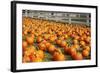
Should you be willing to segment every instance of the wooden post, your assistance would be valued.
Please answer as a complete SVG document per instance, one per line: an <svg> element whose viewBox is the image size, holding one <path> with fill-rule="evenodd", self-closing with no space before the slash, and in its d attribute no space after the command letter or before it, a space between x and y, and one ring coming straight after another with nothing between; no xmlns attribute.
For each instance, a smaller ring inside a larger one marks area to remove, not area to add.
<svg viewBox="0 0 100 73"><path fill-rule="evenodd" d="M71 24L71 16L69 14L69 24Z"/></svg>
<svg viewBox="0 0 100 73"><path fill-rule="evenodd" d="M89 16L88 14L86 19L87 19L86 25L89 26Z"/></svg>

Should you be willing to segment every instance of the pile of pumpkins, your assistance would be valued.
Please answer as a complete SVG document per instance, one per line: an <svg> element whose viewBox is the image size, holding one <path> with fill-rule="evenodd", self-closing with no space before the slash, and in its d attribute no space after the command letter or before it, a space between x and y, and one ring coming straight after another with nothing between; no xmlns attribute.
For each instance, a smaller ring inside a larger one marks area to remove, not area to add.
<svg viewBox="0 0 100 73"><path fill-rule="evenodd" d="M22 59L23 63L36 62L45 62L45 59L48 57L45 55L49 54L50 56L49 60L47 61L61 61L78 60L90 59L91 57L91 31L90 27L87 26L82 24L72 24L64 23L53 21L40 19L25 17L23 17L22 26L22 45L23 55Z"/></svg>

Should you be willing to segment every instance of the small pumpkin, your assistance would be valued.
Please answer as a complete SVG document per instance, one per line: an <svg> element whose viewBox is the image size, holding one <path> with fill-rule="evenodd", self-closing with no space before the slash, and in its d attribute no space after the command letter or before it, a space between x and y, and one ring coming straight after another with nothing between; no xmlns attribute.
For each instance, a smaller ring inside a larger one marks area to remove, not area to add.
<svg viewBox="0 0 100 73"><path fill-rule="evenodd" d="M53 56L53 60L56 61L64 61L65 59L65 58L64 54L58 52L54 52Z"/></svg>
<svg viewBox="0 0 100 73"><path fill-rule="evenodd" d="M51 53L53 53L56 49L54 45L50 45L48 48L48 51Z"/></svg>
<svg viewBox="0 0 100 73"><path fill-rule="evenodd" d="M73 57L74 60L82 60L83 58L82 54L78 52L79 53L74 54Z"/></svg>
<svg viewBox="0 0 100 73"><path fill-rule="evenodd" d="M89 51L85 50L83 50L82 53L83 57L88 57L89 55Z"/></svg>
<svg viewBox="0 0 100 73"><path fill-rule="evenodd" d="M45 51L46 49L46 45L43 43L41 43L37 46L39 46L39 49Z"/></svg>
<svg viewBox="0 0 100 73"><path fill-rule="evenodd" d="M24 51L25 49L28 45L29 44L25 41L22 41L22 47Z"/></svg>
<svg viewBox="0 0 100 73"><path fill-rule="evenodd" d="M29 44L33 44L34 40L34 38L30 36L28 36L27 35L26 40Z"/></svg>

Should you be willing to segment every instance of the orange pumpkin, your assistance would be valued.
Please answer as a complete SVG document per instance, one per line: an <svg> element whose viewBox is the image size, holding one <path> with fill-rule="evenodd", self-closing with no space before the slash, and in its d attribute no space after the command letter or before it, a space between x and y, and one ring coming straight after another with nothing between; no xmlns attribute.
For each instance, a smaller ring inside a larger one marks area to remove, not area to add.
<svg viewBox="0 0 100 73"><path fill-rule="evenodd" d="M24 56L22 59L22 62L25 63L30 62L31 61L29 57L28 56Z"/></svg>
<svg viewBox="0 0 100 73"><path fill-rule="evenodd" d="M78 40L74 39L73 42L74 44L78 44Z"/></svg>
<svg viewBox="0 0 100 73"><path fill-rule="evenodd" d="M70 55L73 56L73 54L76 54L76 49L74 48L70 48L69 51Z"/></svg>
<svg viewBox="0 0 100 73"><path fill-rule="evenodd" d="M50 45L48 48L48 51L51 53L53 53L56 49L54 45Z"/></svg>
<svg viewBox="0 0 100 73"><path fill-rule="evenodd" d="M70 48L66 46L65 48L64 46L64 51L66 54L70 54Z"/></svg>
<svg viewBox="0 0 100 73"><path fill-rule="evenodd" d="M79 53L74 54L73 57L74 60L82 60L83 58L82 54L78 52Z"/></svg>
<svg viewBox="0 0 100 73"><path fill-rule="evenodd" d="M34 47L32 46L28 47L27 46L27 50L24 52L25 53L23 54L28 56L35 53L36 51Z"/></svg>
<svg viewBox="0 0 100 73"><path fill-rule="evenodd" d="M89 51L85 50L83 50L82 53L83 57L88 57L89 55Z"/></svg>
<svg viewBox="0 0 100 73"><path fill-rule="evenodd" d="M22 47L24 51L25 49L28 45L29 44L25 41L22 41Z"/></svg>
<svg viewBox="0 0 100 73"><path fill-rule="evenodd" d="M90 51L92 49L88 46L86 46L85 45L84 50Z"/></svg>
<svg viewBox="0 0 100 73"><path fill-rule="evenodd" d="M68 37L67 33L66 35L65 33L64 38L67 39Z"/></svg>
<svg viewBox="0 0 100 73"><path fill-rule="evenodd" d="M26 40L29 44L33 44L34 40L34 38L30 36L28 36L27 35Z"/></svg>
<svg viewBox="0 0 100 73"><path fill-rule="evenodd" d="M40 37L37 37L37 41L38 43L42 41L43 40L42 37L38 36Z"/></svg>
<svg viewBox="0 0 100 73"><path fill-rule="evenodd" d="M89 43L91 42L91 37L88 36L85 40L88 44Z"/></svg>
<svg viewBox="0 0 100 73"><path fill-rule="evenodd" d="M66 42L64 41L62 41L60 45L60 46L64 47L67 46Z"/></svg>
<svg viewBox="0 0 100 73"><path fill-rule="evenodd" d="M37 46L39 46L39 49L45 51L46 49L46 45L43 43L41 43Z"/></svg>
<svg viewBox="0 0 100 73"><path fill-rule="evenodd" d="M78 49L80 47L78 46L80 45L76 44L72 46L74 47L72 48Z"/></svg>
<svg viewBox="0 0 100 73"><path fill-rule="evenodd" d="M54 42L56 40L56 36L50 36L49 38L50 42Z"/></svg>
<svg viewBox="0 0 100 73"><path fill-rule="evenodd" d="M80 41L80 44L83 46L85 46L85 42L84 41Z"/></svg>
<svg viewBox="0 0 100 73"><path fill-rule="evenodd" d="M38 54L33 54L35 55L31 55L30 58L32 62L42 62L43 61L42 58L39 57Z"/></svg>
<svg viewBox="0 0 100 73"><path fill-rule="evenodd" d="M56 42L59 46L60 45L62 41L59 39L60 40L56 40Z"/></svg>
<svg viewBox="0 0 100 73"><path fill-rule="evenodd" d="M47 49L48 48L50 47L48 46L52 45L48 42L45 43Z"/></svg>
<svg viewBox="0 0 100 73"><path fill-rule="evenodd" d="M44 57L44 52L42 50L38 50L36 53L38 54L41 59L45 58Z"/></svg>
<svg viewBox="0 0 100 73"><path fill-rule="evenodd" d="M58 52L54 52L53 56L53 60L56 61L64 61L65 59L65 58L64 54Z"/></svg>

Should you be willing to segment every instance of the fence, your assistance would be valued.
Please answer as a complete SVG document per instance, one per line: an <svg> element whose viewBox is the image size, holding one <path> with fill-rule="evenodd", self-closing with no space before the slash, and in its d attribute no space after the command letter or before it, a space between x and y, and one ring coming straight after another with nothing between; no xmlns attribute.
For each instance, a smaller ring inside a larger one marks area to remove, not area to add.
<svg viewBox="0 0 100 73"><path fill-rule="evenodd" d="M88 26L90 26L91 22L91 15L88 13L79 13L65 12L61 12L47 11L39 11L27 10L23 10L23 16L34 18L44 19L48 20L52 20L56 21L65 22L70 24L73 23L80 24L84 24Z"/></svg>

